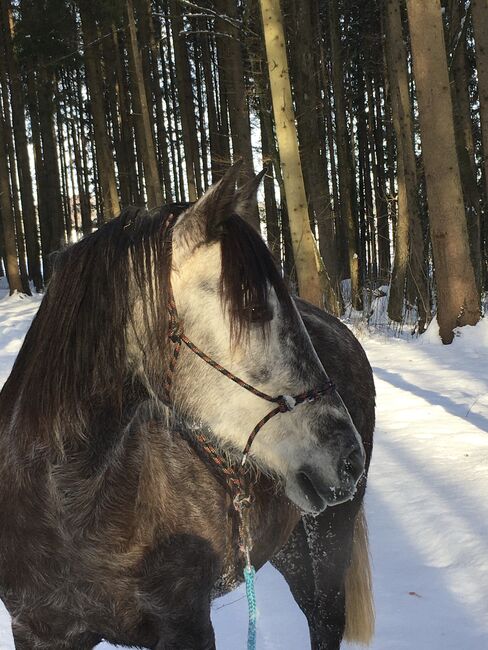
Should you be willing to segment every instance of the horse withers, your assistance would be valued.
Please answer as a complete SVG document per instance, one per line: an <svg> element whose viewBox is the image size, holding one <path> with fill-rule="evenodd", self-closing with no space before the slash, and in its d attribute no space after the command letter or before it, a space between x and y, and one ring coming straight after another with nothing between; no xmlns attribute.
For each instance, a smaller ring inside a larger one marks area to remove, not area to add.
<svg viewBox="0 0 488 650"><path fill-rule="evenodd" d="M168 650L211 650L215 645L209 610L212 596L235 585L242 568L229 496L219 474L211 470L195 441L202 431L228 463L239 462L251 430L270 413L270 403L261 397L309 395L314 398L276 414L261 429L250 447L247 477L252 484L255 502L251 509L252 561L258 567L273 556L309 621L313 648L338 648L344 625L344 577L350 559L355 518L364 490L363 467L370 440L366 431L365 446L338 391L333 391L324 367L342 346L347 356L330 368L358 364L341 340L352 341L350 333L327 331L334 340L330 349L321 350L326 327L318 325L323 314L291 299L263 241L242 218L258 183L252 183L235 193L235 166L193 206L146 211L131 208L59 255L50 285L0 397L0 595L11 615L16 650L91 650L102 638L118 644ZM169 330L175 313L181 332L241 385L183 346L176 362ZM369 379L360 391L367 391L368 409L375 397ZM329 573L338 589L331 600L326 578ZM292 560L298 554L304 562L298 576ZM334 562L330 539L342 548ZM342 393L342 377L332 376Z"/></svg>

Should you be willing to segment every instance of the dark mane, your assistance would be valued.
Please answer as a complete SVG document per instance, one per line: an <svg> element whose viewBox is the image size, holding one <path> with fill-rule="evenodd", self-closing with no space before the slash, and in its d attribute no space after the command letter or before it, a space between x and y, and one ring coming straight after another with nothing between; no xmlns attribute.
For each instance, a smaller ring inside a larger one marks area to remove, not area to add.
<svg viewBox="0 0 488 650"><path fill-rule="evenodd" d="M123 404L124 390L130 380L127 364L127 330L131 320L135 293L139 294L145 331L136 333L145 337L147 370L151 375L156 365L153 354L163 354L167 328L166 305L168 269L167 240L161 236L162 228L171 211L166 207L149 213L141 209L131 207L124 210L119 217L105 224L98 230L60 253L56 260L53 276L38 312L27 334L10 376L0 394L0 428L5 430L14 420L17 438L37 430L38 442L46 445L54 434L60 444L75 431L79 433L85 429L90 413L96 414L102 404L110 404L112 412L120 413Z"/></svg>
<svg viewBox="0 0 488 650"><path fill-rule="evenodd" d="M150 212L134 207L127 208L116 218L58 255L50 285L22 346L9 378L0 394L0 431L3 438L8 430L24 452L52 448L53 438L61 451L67 440L100 434L105 438L120 431L138 403L148 396L147 390L136 378L136 369L129 365L129 347L136 344L150 387L162 386L166 367L168 321L167 314L170 238L162 236L169 215L182 213L191 204L172 204ZM235 215L225 221L217 238L221 240L222 260L221 291L223 300L230 311L233 336L240 336L248 327L252 319L252 309L265 309L269 287L273 287L284 304L291 299L270 253L259 234L239 216ZM135 301L138 309L136 326L134 320Z"/></svg>

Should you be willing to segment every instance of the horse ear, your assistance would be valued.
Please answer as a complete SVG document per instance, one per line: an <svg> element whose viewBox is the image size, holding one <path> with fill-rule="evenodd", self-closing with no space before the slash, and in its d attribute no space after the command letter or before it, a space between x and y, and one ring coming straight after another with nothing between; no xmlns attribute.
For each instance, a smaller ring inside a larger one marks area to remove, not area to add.
<svg viewBox="0 0 488 650"><path fill-rule="evenodd" d="M201 235L207 239L214 239L218 234L221 224L235 212L234 208L235 196L236 192L235 187L237 178L243 161L239 160L231 166L227 170L221 179L210 187L184 214L181 223L186 225L195 233L198 226L200 226Z"/></svg>
<svg viewBox="0 0 488 650"><path fill-rule="evenodd" d="M234 212L246 219L252 211L256 198L257 191L262 180L268 170L265 168L252 179L239 188L236 193L234 199Z"/></svg>

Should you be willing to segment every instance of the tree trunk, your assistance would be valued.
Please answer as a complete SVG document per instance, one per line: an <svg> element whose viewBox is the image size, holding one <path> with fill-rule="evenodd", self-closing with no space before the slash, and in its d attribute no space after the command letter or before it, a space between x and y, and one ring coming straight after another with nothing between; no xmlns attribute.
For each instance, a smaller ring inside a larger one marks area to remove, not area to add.
<svg viewBox="0 0 488 650"><path fill-rule="evenodd" d="M312 22L317 23L319 19L318 10L312 18L310 2L304 3L294 0L292 54L293 86L297 117L297 126L300 149L301 164L307 196L310 202L309 209L311 223L317 223L319 231L319 247L328 276L331 280L331 285L327 289L325 302L327 310L338 316L342 311L340 302L336 253L335 228L332 215L328 176L326 170L326 161L322 155L320 143L325 139L319 129L319 110L320 100L317 92L316 77L318 71Z"/></svg>
<svg viewBox="0 0 488 650"><path fill-rule="evenodd" d="M471 262L463 199L456 151L451 100L440 1L436 0L427 3L407 0L415 80L416 84L429 209L429 216L437 286L438 318L441 339L445 343L450 343L454 336L453 329L457 326L476 324L480 317L480 297L477 290L473 267Z"/></svg>
<svg viewBox="0 0 488 650"><path fill-rule="evenodd" d="M97 159L102 196L102 213L104 222L114 218L120 211L112 149L108 138L103 97L103 86L100 66L101 54L98 39L98 30L92 14L92 9L84 3L80 3L79 8L82 26L84 49L84 57L86 72L86 79L90 100L90 107L93 120Z"/></svg>
<svg viewBox="0 0 488 650"><path fill-rule="evenodd" d="M325 48L321 43L321 57L322 61L321 72L321 77L323 86L325 115L327 136L327 142L330 165L332 185L333 209L332 215L335 223L336 241L336 256L338 283L346 277L347 257L347 244L340 207L339 192L337 178L336 160L334 146L334 130L333 117L330 92L331 92L331 82L327 63L325 57Z"/></svg>
<svg viewBox="0 0 488 650"><path fill-rule="evenodd" d="M39 226L41 246L42 264L44 281L48 280L51 271L49 258L50 248L49 238L50 234L49 219L49 212L45 196L46 176L42 158L42 151L38 102L37 98L36 85L33 71L29 71L27 75L27 95L30 121L31 125L37 195L37 203L39 219Z"/></svg>
<svg viewBox="0 0 488 650"><path fill-rule="evenodd" d="M212 56L210 46L210 38L208 34L201 34L200 41L202 52L202 64L205 87L208 121L208 128L210 149L212 182L216 182L221 178L225 168L225 153L222 147L222 136L220 132L217 113L216 82L215 77L212 73ZM206 23L204 28L209 28Z"/></svg>
<svg viewBox="0 0 488 650"><path fill-rule="evenodd" d="M9 74L12 108L12 116L19 183L26 243L29 277L33 282L37 291L42 290L43 284L40 260L40 249L38 239L32 180L27 141L24 104L19 66L13 48L12 40L14 28L10 0L1 0L1 6L6 62Z"/></svg>
<svg viewBox="0 0 488 650"><path fill-rule="evenodd" d="M4 261L11 295L16 291L22 292L23 288L18 263L14 219L11 200L9 180L9 173L7 159L6 127L4 121L2 108L0 105L0 216L3 234Z"/></svg>
<svg viewBox="0 0 488 650"><path fill-rule="evenodd" d="M14 216L19 269L24 293L31 295L27 269L25 247L22 218L19 200L19 192L14 148L12 122L10 113L9 92L6 70L6 61L4 57L0 57L0 77L1 93L3 104L5 145L7 153L10 176L11 198L11 204Z"/></svg>
<svg viewBox="0 0 488 650"><path fill-rule="evenodd" d="M333 0L329 3L330 21L331 54L332 62L334 98L335 104L338 165L339 170L339 187L341 207L347 231L349 272L351 281L351 297L353 309L362 310L361 284L357 219L353 203L353 172L349 137L347 129L346 112L344 92L343 65L342 50L340 40L340 29L339 16L337 10L337 0Z"/></svg>
<svg viewBox="0 0 488 650"><path fill-rule="evenodd" d="M168 138L166 129L158 64L158 51L152 13L151 0L137 0L141 42L145 44L143 51L148 53L145 58L148 70L144 72L147 79L147 94L155 108L155 125L158 157L165 193L165 203L172 202L172 193L167 142Z"/></svg>
<svg viewBox="0 0 488 650"><path fill-rule="evenodd" d="M71 209L70 198L68 190L67 170L68 168L64 143L64 137L63 130L64 118L62 112L62 105L59 92L59 79L56 79L55 88L55 104L56 108L55 125L55 129L57 144L57 156L60 167L61 195L63 207L64 225L65 238L68 243L71 241L72 230Z"/></svg>
<svg viewBox="0 0 488 650"><path fill-rule="evenodd" d="M452 81L451 90L456 143L461 181L467 218L468 232L473 265L478 288L481 289L481 274L480 221L481 199L477 183L477 172L475 160L475 148L472 128L470 98L467 75L467 65L465 48L467 19L463 8L458 1L451 3L450 30L451 47L455 48L450 69Z"/></svg>
<svg viewBox="0 0 488 650"><path fill-rule="evenodd" d="M478 78L479 112L481 127L481 134L483 158L484 196L484 216L485 230L484 237L485 241L484 246L484 265L485 283L488 278L488 270L486 266L486 259L488 256L488 0L473 0L472 5L472 20L475 37L476 63Z"/></svg>
<svg viewBox="0 0 488 650"><path fill-rule="evenodd" d="M138 178L135 152L134 147L134 129L131 120L131 113L128 84L124 56L124 47L119 38L119 34L113 25L112 27L112 39L114 46L114 57L116 80L116 86L118 106L118 111L120 119L121 149L119 154L121 157L121 163L119 166L119 182L121 186L123 182L128 185L130 201L138 206L143 203L142 191L140 185L141 179Z"/></svg>
<svg viewBox="0 0 488 650"><path fill-rule="evenodd" d="M323 308L325 286L325 270L310 228L304 184L300 161L289 77L282 17L279 0L260 0L263 22L273 107L289 217L300 296Z"/></svg>
<svg viewBox="0 0 488 650"><path fill-rule="evenodd" d="M202 192L198 140L196 130L195 108L194 103L189 59L183 30L183 12L179 0L171 0L171 23L175 62L179 109L179 113L181 121L189 197L189 201L195 201Z"/></svg>
<svg viewBox="0 0 488 650"><path fill-rule="evenodd" d="M424 248L418 203L418 186L414 145L414 133L408 82L407 60L401 18L399 0L387 0L386 38L387 62L390 80L390 100L394 127L397 139L398 195L398 211L394 265L388 307L388 314L391 319L401 323L403 316L403 306L405 294L405 286L410 263L410 270L418 301L419 317L419 331L423 330L430 320L430 305L427 280L423 257Z"/></svg>
<svg viewBox="0 0 488 650"><path fill-rule="evenodd" d="M42 145L42 163L44 175L43 183L39 186L39 190L44 196L46 226L48 234L47 245L47 250L43 250L44 260L48 254L60 249L66 242L64 231L63 208L60 185L60 177L54 123L54 75L51 69L41 66L38 71L37 82L40 133Z"/></svg>
<svg viewBox="0 0 488 650"><path fill-rule="evenodd" d="M390 272L390 242L386 193L384 146L384 136L381 115L381 101L376 74L374 80L369 75L367 80L368 86L369 120L370 130L372 137L372 151L374 152L373 171L375 187L375 201L377 217L378 243L378 269L380 282L387 282Z"/></svg>
<svg viewBox="0 0 488 650"><path fill-rule="evenodd" d="M245 78L243 56L241 41L242 37L235 25L227 19L217 19L215 29L218 34L216 38L219 62L225 85L228 105L234 159L241 158L243 162L238 182L242 185L253 177L254 173L249 110ZM228 17L232 21L237 20L237 3L226 0L215 0L215 7L219 14ZM256 204L250 213L249 220L259 232L260 228L258 208Z"/></svg>
<svg viewBox="0 0 488 650"><path fill-rule="evenodd" d="M171 35L171 21L169 9L169 3L163 0L161 7L164 13L164 18L165 38L161 40L161 59L167 62L162 67L163 84L165 93L165 99L167 107L169 107L168 120L170 143L172 154L172 165L175 195L176 201L185 201L184 176L179 133L178 118L179 111L176 96L176 83L175 60ZM196 179L193 185L196 194ZM193 164L190 169L193 170Z"/></svg>
<svg viewBox="0 0 488 650"><path fill-rule="evenodd" d="M75 84L76 90L76 100L78 112L77 132L75 122L73 126L75 129L74 137L78 143L80 159L78 183L82 185L83 191L80 196L83 234L89 234L92 230L92 208L88 168L88 146L85 128L85 114L88 122L89 118L84 108L84 104L82 96L82 82L79 70L76 75L76 80Z"/></svg>
<svg viewBox="0 0 488 650"><path fill-rule="evenodd" d="M132 0L126 0L128 23L128 50L131 63L131 71L134 75L133 84L133 91L136 97L139 115L137 117L141 122L142 148L141 154L143 162L148 207L152 208L163 204L163 198L159 176L153 136L146 93L141 57L137 37Z"/></svg>
<svg viewBox="0 0 488 650"><path fill-rule="evenodd" d="M273 170L274 148L271 115L265 115L265 110L262 106L263 103L261 98L259 111L260 119L263 165L269 168L264 179L265 211L266 221L267 243L277 263L281 262L280 239L280 235L278 213L274 189L274 179Z"/></svg>
<svg viewBox="0 0 488 650"><path fill-rule="evenodd" d="M373 196L373 188L371 182L372 172L372 166L374 172L375 167L374 162L374 150L368 137L369 124L368 119L372 112L370 107L367 115L366 109L364 79L361 76L358 86L357 111L357 133L359 160L361 169L360 178L363 188L359 195L363 197L364 221L365 233L364 238L368 248L369 270L368 276L372 282L376 281L378 277L378 272L376 238L376 233L374 219ZM371 165L370 154L373 159L373 165Z"/></svg>

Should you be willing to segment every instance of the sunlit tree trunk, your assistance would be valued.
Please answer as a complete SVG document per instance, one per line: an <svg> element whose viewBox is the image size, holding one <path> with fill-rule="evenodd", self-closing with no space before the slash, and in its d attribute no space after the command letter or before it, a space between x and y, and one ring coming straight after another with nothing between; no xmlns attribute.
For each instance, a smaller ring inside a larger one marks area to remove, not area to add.
<svg viewBox="0 0 488 650"><path fill-rule="evenodd" d="M436 279L440 335L444 343L450 343L454 337L453 330L458 325L476 324L480 317L480 297L477 290L470 254L462 191L455 142L452 109L440 1L434 0L426 3L415 0L407 0L415 80L417 90L423 154L425 170L430 224Z"/></svg>
<svg viewBox="0 0 488 650"><path fill-rule="evenodd" d="M283 26L283 22L279 0L260 0L264 29L266 49L275 122L284 183L297 276L299 292L302 297L317 305L322 307L324 303L325 281L325 270L310 228L307 204L298 148L298 144L292 100Z"/></svg>
<svg viewBox="0 0 488 650"><path fill-rule="evenodd" d="M419 328L421 332L430 320L430 309L427 278L424 266L424 250L418 203L418 185L414 147L414 134L408 83L407 57L404 42L399 0L387 0L386 23L386 40L387 58L390 82L391 106L397 145L398 189L398 215L396 232L395 253L387 315L396 322L402 322L406 283L409 269L416 291L419 313Z"/></svg>

